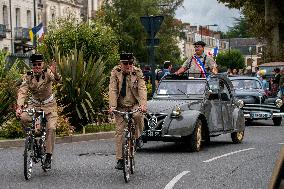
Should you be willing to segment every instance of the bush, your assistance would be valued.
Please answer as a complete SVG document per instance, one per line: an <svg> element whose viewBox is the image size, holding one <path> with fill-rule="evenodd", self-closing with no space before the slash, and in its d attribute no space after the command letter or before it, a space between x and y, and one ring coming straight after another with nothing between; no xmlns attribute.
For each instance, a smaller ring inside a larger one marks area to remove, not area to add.
<svg viewBox="0 0 284 189"><path fill-rule="evenodd" d="M3 124L1 128L0 126L0 137L13 139L18 138L22 138L26 135L25 134L22 128L21 124L19 120L15 118L12 118L12 119Z"/></svg>
<svg viewBox="0 0 284 189"><path fill-rule="evenodd" d="M56 130L56 134L59 136L68 136L72 135L74 131L74 127L72 126L71 125L68 118L64 115L62 114L63 108L59 106L58 107L58 124Z"/></svg>
<svg viewBox="0 0 284 189"><path fill-rule="evenodd" d="M104 124L98 125L92 124L86 125L85 128L85 132L88 133L94 133L101 132L114 131L115 129L115 124L110 124L106 123Z"/></svg>
<svg viewBox="0 0 284 189"><path fill-rule="evenodd" d="M217 63L219 67L224 68L229 68L234 69L234 68L238 69L242 69L245 68L245 61L244 57L240 51L235 49L233 49L229 51L220 52L217 57L216 59L216 63Z"/></svg>

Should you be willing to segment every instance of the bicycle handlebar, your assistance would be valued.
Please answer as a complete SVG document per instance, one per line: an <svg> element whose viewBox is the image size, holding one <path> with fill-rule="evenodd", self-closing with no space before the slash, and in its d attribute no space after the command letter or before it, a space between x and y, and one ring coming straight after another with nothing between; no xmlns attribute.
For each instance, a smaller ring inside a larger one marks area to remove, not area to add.
<svg viewBox="0 0 284 189"><path fill-rule="evenodd" d="M44 116L44 111L42 110L37 110L34 108L30 108L28 109L22 109L22 112L27 112L29 116L30 115L31 116L37 113L39 114L43 114Z"/></svg>
<svg viewBox="0 0 284 189"><path fill-rule="evenodd" d="M117 113L125 115L128 114L133 114L141 110L139 109L137 109L133 111L125 111L113 110L113 113Z"/></svg>

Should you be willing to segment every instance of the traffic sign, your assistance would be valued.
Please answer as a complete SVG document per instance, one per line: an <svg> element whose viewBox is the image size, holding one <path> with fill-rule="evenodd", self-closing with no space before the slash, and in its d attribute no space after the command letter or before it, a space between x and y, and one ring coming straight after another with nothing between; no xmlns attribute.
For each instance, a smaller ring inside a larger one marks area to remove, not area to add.
<svg viewBox="0 0 284 189"><path fill-rule="evenodd" d="M154 46L158 46L159 44L159 39L155 38L156 39L146 39L146 45L148 46L152 46L150 45Z"/></svg>
<svg viewBox="0 0 284 189"><path fill-rule="evenodd" d="M146 30L150 37L150 38L154 38L156 34L159 30L162 23L164 19L164 16L142 16L144 17L140 17L140 20L142 24Z"/></svg>

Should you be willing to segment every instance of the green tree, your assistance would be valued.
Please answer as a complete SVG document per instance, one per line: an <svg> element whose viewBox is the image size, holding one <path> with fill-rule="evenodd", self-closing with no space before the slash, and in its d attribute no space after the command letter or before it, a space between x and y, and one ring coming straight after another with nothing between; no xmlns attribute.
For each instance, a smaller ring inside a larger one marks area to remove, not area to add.
<svg viewBox="0 0 284 189"><path fill-rule="evenodd" d="M160 44L157 48L156 55L156 63L162 63L165 59L170 60L174 62L180 62L179 54L179 50L177 46L177 42L176 38L179 34L179 27L180 27L174 19L175 11L178 7L182 5L183 0L169 0L165 1L155 0L143 0L137 1L121 0L117 0L110 3L106 3L101 12L101 19L114 30L119 37L119 51L133 52L137 58L141 62L147 62L147 51L146 42L145 42L148 37L148 35L145 30L140 21L140 16L151 15L164 15L164 21L156 37L160 39ZM166 6L160 6L162 5L168 5Z"/></svg>
<svg viewBox="0 0 284 189"><path fill-rule="evenodd" d="M116 63L117 65L118 55L118 42L116 34L112 30L111 28L106 26L99 21L93 22L90 24L82 22L79 23L76 19L71 16L64 19L59 19L49 25L47 34L44 39L42 44L38 47L38 51L44 54L48 62L54 57L54 51L55 47L58 47L60 54L66 56L75 48L83 50L84 60L88 61L91 57L97 60L101 57L106 62L106 66L105 73L109 73Z"/></svg>
<svg viewBox="0 0 284 189"><path fill-rule="evenodd" d="M243 17L239 17L241 18L233 18L235 19L235 23L233 27L229 27L229 29L226 33L224 37L225 38L246 38L253 37L249 29L250 29L248 21Z"/></svg>
<svg viewBox="0 0 284 189"><path fill-rule="evenodd" d="M16 61L16 63L12 64L8 64L7 59L8 54L2 51L0 51L0 126L5 122L13 117L14 117L14 106L16 105L17 87L20 83L21 77L21 75L18 69L18 65L19 65L23 66L20 61Z"/></svg>
<svg viewBox="0 0 284 189"><path fill-rule="evenodd" d="M274 61L284 61L284 39L283 35L284 31L284 13L283 15L284 9L284 1L274 0L242 0L238 1L234 0L216 0L223 3L230 8L234 8L241 9L242 12L249 25L249 29L252 34L257 37L265 43L267 43L267 47L265 48L264 55L265 59L266 58L265 62Z"/></svg>
<svg viewBox="0 0 284 189"><path fill-rule="evenodd" d="M220 52L216 58L216 62L221 69L222 70L229 68L234 69L234 68L238 69L242 69L245 68L245 61L244 57L240 51L235 49L233 49L229 51L224 51Z"/></svg>

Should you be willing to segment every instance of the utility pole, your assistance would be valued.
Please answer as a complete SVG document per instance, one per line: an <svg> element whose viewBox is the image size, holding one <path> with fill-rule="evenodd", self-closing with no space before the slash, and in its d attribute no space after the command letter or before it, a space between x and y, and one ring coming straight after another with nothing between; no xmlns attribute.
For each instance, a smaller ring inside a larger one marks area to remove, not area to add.
<svg viewBox="0 0 284 189"><path fill-rule="evenodd" d="M158 32L162 23L164 19L164 16L144 16L140 17L140 19L141 22L148 34L149 38L149 39L146 40L146 44L148 47L149 58L149 62L151 66L152 76L152 95L153 95L156 89L155 84L155 46L158 46L159 42L159 39L155 38L156 33Z"/></svg>
<svg viewBox="0 0 284 189"><path fill-rule="evenodd" d="M9 0L10 14L10 21L11 33L10 38L11 36L11 53L13 54L14 53L14 49L13 36L13 31L12 16L12 5L11 1L13 0Z"/></svg>
<svg viewBox="0 0 284 189"><path fill-rule="evenodd" d="M34 8L34 28L36 25L36 0L33 0ZM33 37L33 44L35 50L36 48L36 34L34 34Z"/></svg>

